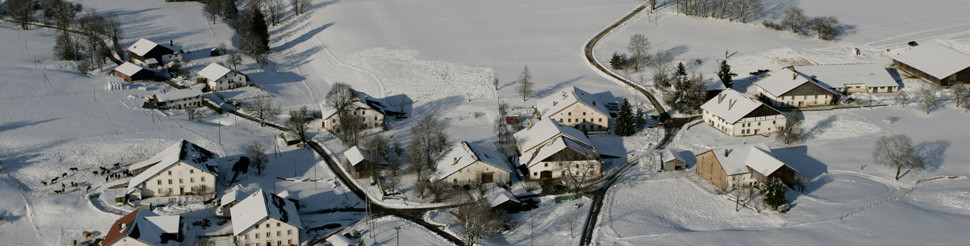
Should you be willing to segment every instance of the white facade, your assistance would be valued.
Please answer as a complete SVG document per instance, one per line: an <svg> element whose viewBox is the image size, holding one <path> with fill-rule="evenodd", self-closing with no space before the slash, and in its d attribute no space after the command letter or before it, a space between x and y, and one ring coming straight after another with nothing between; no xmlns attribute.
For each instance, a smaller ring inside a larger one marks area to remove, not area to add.
<svg viewBox="0 0 970 246"><path fill-rule="evenodd" d="M464 185L469 184L476 185L482 183L483 175L490 175L492 179L491 183L497 183L508 184L510 172L485 163L480 161L477 161L455 172L440 179L440 183L452 185Z"/></svg>
<svg viewBox="0 0 970 246"><path fill-rule="evenodd" d="M205 82L210 90L225 90L245 86L248 82L247 76L243 74L225 67L216 63L211 63L198 73Z"/></svg>
<svg viewBox="0 0 970 246"><path fill-rule="evenodd" d="M385 116L380 112L371 108L367 107L356 107L348 114L354 117L360 117L365 128L371 128L384 127L384 120ZM323 120L322 126L325 130L332 131L336 130L340 123L339 114L334 113L328 117Z"/></svg>
<svg viewBox="0 0 970 246"><path fill-rule="evenodd" d="M832 105L835 99L832 93L809 95L791 95L777 96L769 92L762 87L758 87L758 94L763 96L769 100L772 104L772 106L779 107L811 107ZM805 83L811 83L810 81Z"/></svg>
<svg viewBox="0 0 970 246"><path fill-rule="evenodd" d="M159 109L177 109L201 107L202 106L202 91L200 87L191 87L193 88L173 90L157 94L153 96L153 101Z"/></svg>
<svg viewBox="0 0 970 246"><path fill-rule="evenodd" d="M602 163L598 160L579 160L577 161L541 161L529 167L530 179L555 178L560 178L565 176L570 173L585 177L595 177L602 174ZM551 173L551 177L542 177L543 172ZM572 168L572 170L568 170L565 168Z"/></svg>
<svg viewBox="0 0 970 246"><path fill-rule="evenodd" d="M154 176L145 181L142 191L142 197L177 196L188 194L211 194L215 192L215 175L180 161L176 164L171 166Z"/></svg>
<svg viewBox="0 0 970 246"><path fill-rule="evenodd" d="M241 246L260 246L271 245L275 246L286 245L300 245L300 228L270 217L268 217L253 226L236 235L235 238L236 245Z"/></svg>
<svg viewBox="0 0 970 246"><path fill-rule="evenodd" d="M609 130L609 124L610 118L609 116L582 103L576 103L568 107L549 116L548 117L559 122L561 124L573 127L580 130Z"/></svg>
<svg viewBox="0 0 970 246"><path fill-rule="evenodd" d="M703 114L702 118L704 122L718 130L723 132L731 136L749 136L770 133L778 130L779 127L783 127L786 125L787 119L783 114L764 116L742 118L736 122L728 122L709 111L703 110Z"/></svg>

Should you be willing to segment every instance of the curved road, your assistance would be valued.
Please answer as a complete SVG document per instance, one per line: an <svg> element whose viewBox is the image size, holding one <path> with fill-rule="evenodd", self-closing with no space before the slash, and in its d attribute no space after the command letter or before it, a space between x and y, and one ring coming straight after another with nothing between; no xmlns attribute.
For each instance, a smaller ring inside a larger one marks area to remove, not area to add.
<svg viewBox="0 0 970 246"><path fill-rule="evenodd" d="M641 12L649 6L642 4L620 19L597 34L585 44L584 51L587 61L598 70L613 79L633 88L641 93L649 99L660 116L662 120L670 119L663 106L648 90L628 79L617 74L597 61L594 56L594 47L603 37ZM634 164L627 162L615 172L605 177L603 184L600 188L591 192L593 201L590 210L590 214L586 222L580 243L582 245L591 245L593 233L602 208L606 193L610 187L618 178L621 174L630 168ZM664 149L678 131L681 124L670 124L673 122L679 123L685 121L680 120L676 121L669 121L665 126L665 133L664 137L653 150Z"/></svg>

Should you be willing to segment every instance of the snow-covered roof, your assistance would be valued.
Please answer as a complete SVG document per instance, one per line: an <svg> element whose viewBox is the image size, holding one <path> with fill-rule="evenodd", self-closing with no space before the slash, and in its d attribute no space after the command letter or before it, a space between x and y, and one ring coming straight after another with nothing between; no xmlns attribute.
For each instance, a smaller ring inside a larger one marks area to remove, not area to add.
<svg viewBox="0 0 970 246"><path fill-rule="evenodd" d="M221 78L228 73L232 71L228 68L216 63L211 63L197 73L198 75L211 81L215 81Z"/></svg>
<svg viewBox="0 0 970 246"><path fill-rule="evenodd" d="M500 205L508 201L512 201L516 203L521 203L514 196L511 192L506 189L493 184L486 184L490 185L485 192L485 197L492 208Z"/></svg>
<svg viewBox="0 0 970 246"><path fill-rule="evenodd" d="M267 218L273 218L297 227L302 228L299 216L295 205L293 202L271 193L267 193L262 190L258 190L231 208L231 216L233 235L239 235L251 227Z"/></svg>
<svg viewBox="0 0 970 246"><path fill-rule="evenodd" d="M361 149L356 146L353 146L344 152L344 155L352 166L355 166L365 160L365 155Z"/></svg>
<svg viewBox="0 0 970 246"><path fill-rule="evenodd" d="M926 42L894 57L893 59L909 66L917 69L939 79L942 79L970 67L970 56L961 52L934 42Z"/></svg>
<svg viewBox="0 0 970 246"><path fill-rule="evenodd" d="M501 170L508 172L512 171L508 164L503 158L504 156L492 149L482 147L473 145L463 141L452 146L435 160L437 170L430 180L436 182L477 162L481 162L495 167Z"/></svg>
<svg viewBox="0 0 970 246"><path fill-rule="evenodd" d="M680 154L680 151L674 150L667 148L668 149L664 149L661 153L661 158L662 162L667 162L675 160L684 161L686 161L684 157Z"/></svg>
<svg viewBox="0 0 970 246"><path fill-rule="evenodd" d="M177 215L158 215L149 210L139 208L117 220L108 231L103 242L104 245L109 245L122 238L128 236L152 245L162 245L162 234L176 235L179 233L181 217ZM174 240L174 237L168 239Z"/></svg>
<svg viewBox="0 0 970 246"><path fill-rule="evenodd" d="M537 108L539 111L541 116L547 117L560 111L576 103L582 103L603 114L604 115L609 116L608 111L604 105L605 103L597 96L576 87L572 86L540 100L537 104Z"/></svg>
<svg viewBox="0 0 970 246"><path fill-rule="evenodd" d="M203 93L201 87L189 87L191 88L171 90L164 92L156 94L155 95L159 102L163 102L176 100L194 97L201 96Z"/></svg>
<svg viewBox="0 0 970 246"><path fill-rule="evenodd" d="M168 147L161 152L146 160L131 165L128 170L133 171L149 167L146 170L138 174L130 180L127 188L131 189L160 173L169 167L177 163L182 162L202 170L204 172L212 173L208 168L206 164L210 159L216 158L215 154L184 139Z"/></svg>
<svg viewBox="0 0 970 246"><path fill-rule="evenodd" d="M758 147L752 147L748 155L748 159L746 163L748 167L757 172L761 174L766 176L771 174L783 166L787 166L783 162L779 160L769 153L771 151L764 146L760 146Z"/></svg>
<svg viewBox="0 0 970 246"><path fill-rule="evenodd" d="M756 145L747 145L728 148L721 148L711 150L723 169L726 175L733 175L749 173L749 168L765 175L769 175L785 164L771 155L770 150L765 144L758 144Z"/></svg>
<svg viewBox="0 0 970 246"><path fill-rule="evenodd" d="M713 98L708 101L701 106L702 110L707 111L716 116L720 117L730 124L733 124L740 120L745 116L764 104L757 100L732 89L726 89Z"/></svg>
<svg viewBox="0 0 970 246"><path fill-rule="evenodd" d="M351 240L344 236L338 233L332 235L326 239L326 243L327 242L334 246L345 246L356 245Z"/></svg>
<svg viewBox="0 0 970 246"><path fill-rule="evenodd" d="M166 45L160 44L144 38L141 38L128 48L127 50L139 56L143 56L149 52L157 46L161 46L174 52L179 49Z"/></svg>
<svg viewBox="0 0 970 246"><path fill-rule="evenodd" d="M755 84L774 96L779 96L792 90L805 83L813 83L813 79L809 76L805 74L796 72L788 69L779 69Z"/></svg>
<svg viewBox="0 0 970 246"><path fill-rule="evenodd" d="M713 91L718 90L718 91L727 89L727 88L724 83L720 79L715 76L711 79L708 79L704 81L705 86L704 89L706 91Z"/></svg>
<svg viewBox="0 0 970 246"><path fill-rule="evenodd" d="M561 125L557 121L547 118L538 122L529 128L521 130L513 135L516 139L520 150L524 152L530 150L547 141L557 136L563 135L588 146L593 146L585 135L580 131L571 127Z"/></svg>
<svg viewBox="0 0 970 246"><path fill-rule="evenodd" d="M596 158L597 156L596 150L590 145L584 144L563 136L559 136L548 144L541 146L529 156L523 156L522 159L527 160L522 164L529 167L546 159L568 148L591 158Z"/></svg>
<svg viewBox="0 0 970 246"><path fill-rule="evenodd" d="M862 83L869 87L890 87L899 86L895 80L883 66L876 64L841 64L839 65L823 65L801 66L795 66L794 70L810 76L814 76L817 82L830 88L843 88L850 84L857 84Z"/></svg>
<svg viewBox="0 0 970 246"><path fill-rule="evenodd" d="M356 97L353 103L348 109L371 109L376 111L385 115L388 104L381 99L376 98L372 97L365 93L357 90L352 90ZM335 109L327 105L321 104L321 112L324 119L328 119L329 118L337 113Z"/></svg>
<svg viewBox="0 0 970 246"><path fill-rule="evenodd" d="M227 189L224 194L220 199L220 206L224 206L229 204L235 201L240 201L244 199L255 190L255 186L244 186L237 184L231 188Z"/></svg>
<svg viewBox="0 0 970 246"><path fill-rule="evenodd" d="M145 70L154 71L154 70L129 62L125 62L113 69L116 71L128 76L132 76L138 72L142 70Z"/></svg>

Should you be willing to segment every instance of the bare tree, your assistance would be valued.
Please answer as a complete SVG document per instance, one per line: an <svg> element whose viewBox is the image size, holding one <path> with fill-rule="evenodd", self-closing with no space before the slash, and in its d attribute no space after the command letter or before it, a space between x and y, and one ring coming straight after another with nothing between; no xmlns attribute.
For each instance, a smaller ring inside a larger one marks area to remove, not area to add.
<svg viewBox="0 0 970 246"><path fill-rule="evenodd" d="M800 116L798 116L799 112L796 110L791 112L786 121L785 126L779 128L776 135L776 139L783 144L788 145L801 141L803 132L802 125L802 120Z"/></svg>
<svg viewBox="0 0 970 246"><path fill-rule="evenodd" d="M401 172L401 166L402 158L404 151L398 142L394 141L390 145L390 149L392 154L389 154L387 159L388 165L385 171L386 175L385 184L392 189L396 189L396 184L398 184L400 180Z"/></svg>
<svg viewBox="0 0 970 246"><path fill-rule="evenodd" d="M799 34L806 34L805 28L808 21L808 17L804 13L802 9L797 7L793 7L785 11L784 15L781 22L782 27L788 29L792 32Z"/></svg>
<svg viewBox="0 0 970 246"><path fill-rule="evenodd" d="M246 104L244 105L244 109L249 112L254 114L255 117L260 120L260 126L263 126L265 121L270 121L274 119L280 110L274 105L272 101L272 97L267 95L262 95L256 97Z"/></svg>
<svg viewBox="0 0 970 246"><path fill-rule="evenodd" d="M243 63L242 58L238 51L234 50L228 52L227 57L225 61L226 65L231 66L234 70L239 68L238 67Z"/></svg>
<svg viewBox="0 0 970 246"><path fill-rule="evenodd" d="M362 140L361 144L366 151L367 159L372 160L366 168L374 174L379 174L379 168L377 165L378 160L385 160L391 151L389 141L386 137L379 133L367 137ZM372 181L377 182L377 175L371 175Z"/></svg>
<svg viewBox="0 0 970 246"><path fill-rule="evenodd" d="M309 9L310 5L310 0L290 0L293 10L296 15L301 15L305 13Z"/></svg>
<svg viewBox="0 0 970 246"><path fill-rule="evenodd" d="M967 97L968 91L966 87L964 87L963 83L958 82L949 86L948 89L950 90L951 96L956 106L960 106L964 102Z"/></svg>
<svg viewBox="0 0 970 246"><path fill-rule="evenodd" d="M353 104L356 99L355 93L351 86L345 83L337 82L332 86L330 91L327 94L325 98L325 105L333 109L338 113L346 113L351 105Z"/></svg>
<svg viewBox="0 0 970 246"><path fill-rule="evenodd" d="M343 143L349 146L353 146L358 144L363 132L366 128L364 124L364 119L362 116L358 116L345 113L341 114L338 113L338 125L335 127L336 131L335 133Z"/></svg>
<svg viewBox="0 0 970 246"><path fill-rule="evenodd" d="M309 123L312 119L307 107L304 106L299 109L289 111L290 118L287 120L286 125L295 135L297 135L301 142L306 142L307 140L306 134Z"/></svg>
<svg viewBox="0 0 970 246"><path fill-rule="evenodd" d="M431 114L420 119L415 126L411 127L410 132L412 136L412 142L408 148L409 169L414 173L418 180L427 180L428 175L435 170L434 160L447 146L447 136L444 131L445 127L445 123L438 120L436 115Z"/></svg>
<svg viewBox="0 0 970 246"><path fill-rule="evenodd" d="M904 107L908 104L909 98L910 98L908 93L906 92L897 92L897 93L894 97L894 102L895 100L896 104L900 105Z"/></svg>
<svg viewBox="0 0 970 246"><path fill-rule="evenodd" d="M24 30L28 30L30 22L35 21L33 16L36 10L35 8L36 0L8 0L5 5L6 11L21 27Z"/></svg>
<svg viewBox="0 0 970 246"><path fill-rule="evenodd" d="M49 0L47 1L43 1L45 6L43 13L46 19L53 20L58 28L64 29L69 27L74 20L77 14L82 8L81 4L73 4L64 0Z"/></svg>
<svg viewBox="0 0 970 246"><path fill-rule="evenodd" d="M646 37L642 34L634 34L630 39L627 48L631 55L631 64L635 71L637 71L645 65L649 59L649 55L648 52L651 46L651 44Z"/></svg>
<svg viewBox="0 0 970 246"><path fill-rule="evenodd" d="M247 154L250 160L250 165L257 170L259 176L263 174L261 173L266 167L269 160L268 156L264 153L265 150L261 143L257 141L253 141L248 147Z"/></svg>
<svg viewBox="0 0 970 246"><path fill-rule="evenodd" d="M836 17L832 16L826 17L817 17L812 19L806 23L806 27L810 30L816 34L817 38L824 40L832 40L838 37L839 33L842 28L842 26Z"/></svg>
<svg viewBox="0 0 970 246"><path fill-rule="evenodd" d="M578 152L568 147L566 150L558 154L553 160L559 163L555 170L560 172L562 183L574 194L579 194L585 186L599 177L599 164L595 158Z"/></svg>
<svg viewBox="0 0 970 246"><path fill-rule="evenodd" d="M916 152L913 147L912 141L908 136L902 135L881 136L875 145L873 155L873 161L876 163L896 168L896 172L895 179L898 181L902 168L910 168L923 169L923 160Z"/></svg>
<svg viewBox="0 0 970 246"><path fill-rule="evenodd" d="M532 77L529 71L528 66L524 66L523 70L519 78L519 93L522 97L524 102L532 95L533 89L533 84Z"/></svg>
<svg viewBox="0 0 970 246"><path fill-rule="evenodd" d="M283 2L280 0L263 0L263 5L269 14L270 23L274 26L280 22L283 16Z"/></svg>
<svg viewBox="0 0 970 246"><path fill-rule="evenodd" d="M465 244L470 245L476 244L480 240L490 237L501 232L505 226L507 221L511 221L506 213L495 210L493 210L485 199L472 200L469 196L469 201L458 207L454 215L459 221L465 232Z"/></svg>
<svg viewBox="0 0 970 246"><path fill-rule="evenodd" d="M928 115L937 105L937 98L935 90L928 87L924 87L919 90L917 95L919 104L921 109L925 111Z"/></svg>
<svg viewBox="0 0 970 246"><path fill-rule="evenodd" d="M664 74L664 75L668 74L671 66L670 65L673 60L674 56L669 50L658 50L654 55L650 57L649 64L651 66L657 71L657 74Z"/></svg>
<svg viewBox="0 0 970 246"><path fill-rule="evenodd" d="M59 32L53 49L56 56L64 60L73 60L77 58L77 46L75 41L69 33L65 32Z"/></svg>

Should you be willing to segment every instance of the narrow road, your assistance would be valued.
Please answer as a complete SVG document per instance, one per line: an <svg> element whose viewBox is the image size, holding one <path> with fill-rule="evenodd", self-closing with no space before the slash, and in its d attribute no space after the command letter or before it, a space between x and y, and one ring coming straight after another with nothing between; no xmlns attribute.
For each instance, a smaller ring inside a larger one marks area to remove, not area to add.
<svg viewBox="0 0 970 246"><path fill-rule="evenodd" d="M598 70L609 77L626 85L638 91L649 99L660 116L661 120L665 120L669 119L669 115L660 102L645 88L616 73L610 69L602 65L594 56L594 47L603 37L641 12L649 6L642 4L629 13L597 34L586 43L584 51L587 61ZM592 237L600 214L601 213L605 196L608 190L624 172L634 165L628 161L624 166L618 167L616 171L604 177L601 187L591 192L593 202L590 210L590 214L584 226L584 230L580 242L581 245L590 245L592 241ZM664 149L671 141L680 128L680 124L673 124L670 121L664 126L665 134L663 138L653 150Z"/></svg>
<svg viewBox="0 0 970 246"><path fill-rule="evenodd" d="M427 211L435 208L406 209L390 208L382 206L378 203L371 201L370 204L372 212L377 215L394 215L411 221L426 228L428 230L435 233L456 245L465 245L463 240L447 232L436 226L426 222L423 219L423 214ZM370 199L362 189L344 172L340 169L338 165L324 150L322 145L312 140L307 143L314 151L321 155L333 173L355 194L362 199ZM311 246L314 242L323 239L315 239L310 242Z"/></svg>

